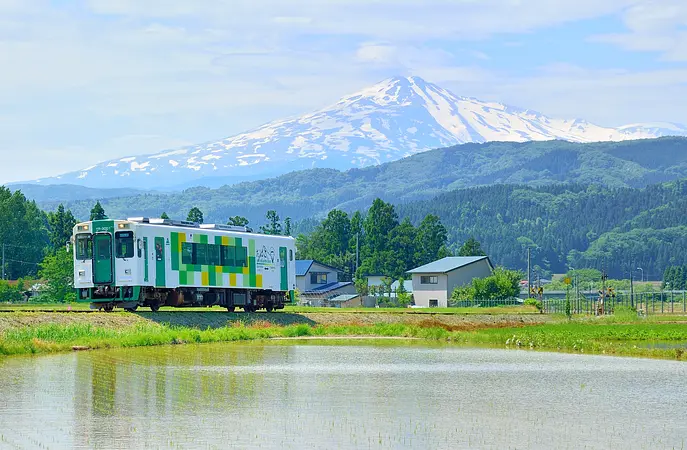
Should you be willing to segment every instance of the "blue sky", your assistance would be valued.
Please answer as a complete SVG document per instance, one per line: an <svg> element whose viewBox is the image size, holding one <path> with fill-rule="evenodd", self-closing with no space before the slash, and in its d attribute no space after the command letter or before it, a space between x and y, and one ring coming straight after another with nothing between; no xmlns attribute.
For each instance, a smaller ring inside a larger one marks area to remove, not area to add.
<svg viewBox="0 0 687 450"><path fill-rule="evenodd" d="M393 75L417 75L459 94L534 109L554 117L578 117L606 126L653 121L687 122L687 0L399 0L196 0L0 0L0 182L24 180L75 170L106 159L144 153L226 137L276 119L305 112L336 102L338 98Z"/></svg>

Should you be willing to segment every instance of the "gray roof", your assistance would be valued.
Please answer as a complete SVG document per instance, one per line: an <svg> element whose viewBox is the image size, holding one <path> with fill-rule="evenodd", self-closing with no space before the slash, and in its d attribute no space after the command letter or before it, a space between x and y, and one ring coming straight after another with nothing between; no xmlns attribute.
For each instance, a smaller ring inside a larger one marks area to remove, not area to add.
<svg viewBox="0 0 687 450"><path fill-rule="evenodd" d="M329 302L345 302L356 298L359 297L359 294L342 294L327 300Z"/></svg>
<svg viewBox="0 0 687 450"><path fill-rule="evenodd" d="M315 260L296 260L296 276L305 276L309 271L313 264L317 264L327 268L334 272L338 272L338 269Z"/></svg>
<svg viewBox="0 0 687 450"><path fill-rule="evenodd" d="M473 257L447 257L408 271L408 273L446 273L464 266L486 259L490 266L492 265L487 256L477 256Z"/></svg>

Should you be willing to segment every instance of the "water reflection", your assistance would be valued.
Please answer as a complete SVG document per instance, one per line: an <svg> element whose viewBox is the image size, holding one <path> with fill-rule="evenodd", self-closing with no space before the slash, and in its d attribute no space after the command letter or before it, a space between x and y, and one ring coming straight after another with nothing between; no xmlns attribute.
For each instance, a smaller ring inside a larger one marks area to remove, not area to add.
<svg viewBox="0 0 687 450"><path fill-rule="evenodd" d="M675 362L530 352L384 345L337 346L305 344L241 343L101 351L34 358L13 358L0 363L0 446L102 448L192 447L225 448L230 445L243 448L581 448L670 448L683 446L687 428L681 419L687 412L687 364Z"/></svg>

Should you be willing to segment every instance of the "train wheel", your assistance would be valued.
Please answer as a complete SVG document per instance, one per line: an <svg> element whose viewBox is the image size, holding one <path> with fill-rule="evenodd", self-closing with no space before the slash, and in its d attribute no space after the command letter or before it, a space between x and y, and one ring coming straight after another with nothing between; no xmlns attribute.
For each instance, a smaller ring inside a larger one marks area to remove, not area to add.
<svg viewBox="0 0 687 450"><path fill-rule="evenodd" d="M155 304L151 304L150 307L151 311L155 312L159 311L160 305L157 303L153 303Z"/></svg>
<svg viewBox="0 0 687 450"><path fill-rule="evenodd" d="M272 304L268 304L266 307L266 311L269 313L273 312L274 310L274 308Z"/></svg>
<svg viewBox="0 0 687 450"><path fill-rule="evenodd" d="M138 305L128 308L126 308L124 309L128 312L135 312L137 310L138 306Z"/></svg>
<svg viewBox="0 0 687 450"><path fill-rule="evenodd" d="M244 312L249 313L254 311L253 307L250 305L245 305L243 309L244 309Z"/></svg>
<svg viewBox="0 0 687 450"><path fill-rule="evenodd" d="M227 309L227 311L232 313L235 312L235 306L228 306Z"/></svg>
<svg viewBox="0 0 687 450"><path fill-rule="evenodd" d="M114 305L110 304L108 304L103 307L103 308L105 312L112 312L114 309Z"/></svg>

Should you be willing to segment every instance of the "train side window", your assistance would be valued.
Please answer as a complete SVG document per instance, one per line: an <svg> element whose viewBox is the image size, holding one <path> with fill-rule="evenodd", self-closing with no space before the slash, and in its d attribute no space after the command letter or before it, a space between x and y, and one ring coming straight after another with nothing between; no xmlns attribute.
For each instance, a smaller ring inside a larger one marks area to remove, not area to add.
<svg viewBox="0 0 687 450"><path fill-rule="evenodd" d="M221 261L221 266L232 267L235 265L235 258L236 256L235 247L231 246L222 246Z"/></svg>
<svg viewBox="0 0 687 450"><path fill-rule="evenodd" d="M193 243L186 242L182 242L182 264L194 264L193 259Z"/></svg>
<svg viewBox="0 0 687 450"><path fill-rule="evenodd" d="M236 259L235 266L238 267L247 267L247 249L244 247L236 247Z"/></svg>
<svg viewBox="0 0 687 450"><path fill-rule="evenodd" d="M292 261L293 261L293 250L291 249L289 249L289 260Z"/></svg>
<svg viewBox="0 0 687 450"><path fill-rule="evenodd" d="M163 250L161 244L160 244L156 242L155 247L156 261L162 261L163 259Z"/></svg>
<svg viewBox="0 0 687 450"><path fill-rule="evenodd" d="M208 265L213 266L221 266L221 254L220 256L221 246L219 245L211 244L207 245L208 249Z"/></svg>
<svg viewBox="0 0 687 450"><path fill-rule="evenodd" d="M195 259L194 263L198 265L208 265L208 244L195 243Z"/></svg>

